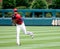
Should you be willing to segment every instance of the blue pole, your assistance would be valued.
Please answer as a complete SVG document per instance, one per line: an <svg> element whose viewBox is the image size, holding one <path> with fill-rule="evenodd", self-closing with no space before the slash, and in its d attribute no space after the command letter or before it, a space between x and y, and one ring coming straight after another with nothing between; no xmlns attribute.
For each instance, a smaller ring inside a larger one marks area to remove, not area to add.
<svg viewBox="0 0 60 49"><path fill-rule="evenodd" d="M32 12L32 18L36 17L35 16L34 12Z"/></svg>

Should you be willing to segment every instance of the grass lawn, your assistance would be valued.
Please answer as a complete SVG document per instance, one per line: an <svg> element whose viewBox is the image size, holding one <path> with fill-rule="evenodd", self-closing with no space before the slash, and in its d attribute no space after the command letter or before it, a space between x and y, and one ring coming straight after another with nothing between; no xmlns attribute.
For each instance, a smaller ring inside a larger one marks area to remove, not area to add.
<svg viewBox="0 0 60 49"><path fill-rule="evenodd" d="M26 26L27 31L32 31L34 34L34 39L30 39L32 38L28 35L25 35L21 30L20 34L21 46L17 46L16 43L16 27L14 26L0 26L0 49L60 49L60 26Z"/></svg>

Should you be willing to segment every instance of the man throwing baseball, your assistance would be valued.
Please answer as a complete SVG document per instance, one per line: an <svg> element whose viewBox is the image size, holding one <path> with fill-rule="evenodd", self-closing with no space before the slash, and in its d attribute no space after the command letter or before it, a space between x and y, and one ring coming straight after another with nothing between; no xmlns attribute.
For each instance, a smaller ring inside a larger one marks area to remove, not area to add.
<svg viewBox="0 0 60 49"><path fill-rule="evenodd" d="M14 10L14 15L12 16L12 20L15 25L16 23L16 27L17 37L16 35L17 41L16 41L18 46L19 45L21 44L20 41L19 34L21 29L24 33L25 34L30 35L33 39L33 33L29 31L26 31L26 28L23 20L20 14L19 14L17 9L15 7L14 9L13 12Z"/></svg>

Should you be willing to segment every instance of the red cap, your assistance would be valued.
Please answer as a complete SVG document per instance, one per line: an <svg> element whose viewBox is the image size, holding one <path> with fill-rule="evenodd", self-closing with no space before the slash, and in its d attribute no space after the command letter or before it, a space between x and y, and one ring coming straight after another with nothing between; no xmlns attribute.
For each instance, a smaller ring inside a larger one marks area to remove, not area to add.
<svg viewBox="0 0 60 49"><path fill-rule="evenodd" d="M14 8L14 12L17 12L17 8Z"/></svg>

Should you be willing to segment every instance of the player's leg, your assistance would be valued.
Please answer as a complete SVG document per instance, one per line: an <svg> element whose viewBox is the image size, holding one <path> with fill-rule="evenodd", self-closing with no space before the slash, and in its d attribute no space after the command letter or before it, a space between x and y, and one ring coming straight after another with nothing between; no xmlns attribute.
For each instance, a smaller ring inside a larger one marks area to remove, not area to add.
<svg viewBox="0 0 60 49"><path fill-rule="evenodd" d="M34 38L33 32L29 31L26 32L32 37L33 40L33 36Z"/></svg>
<svg viewBox="0 0 60 49"><path fill-rule="evenodd" d="M33 34L32 32L28 31L26 31L26 28L24 22L22 24L22 30L25 34L30 35L32 36L33 39Z"/></svg>
<svg viewBox="0 0 60 49"><path fill-rule="evenodd" d="M20 44L20 35L19 37L20 29L20 25L16 25L16 32L17 30L16 37L17 38L16 41L19 46Z"/></svg>

